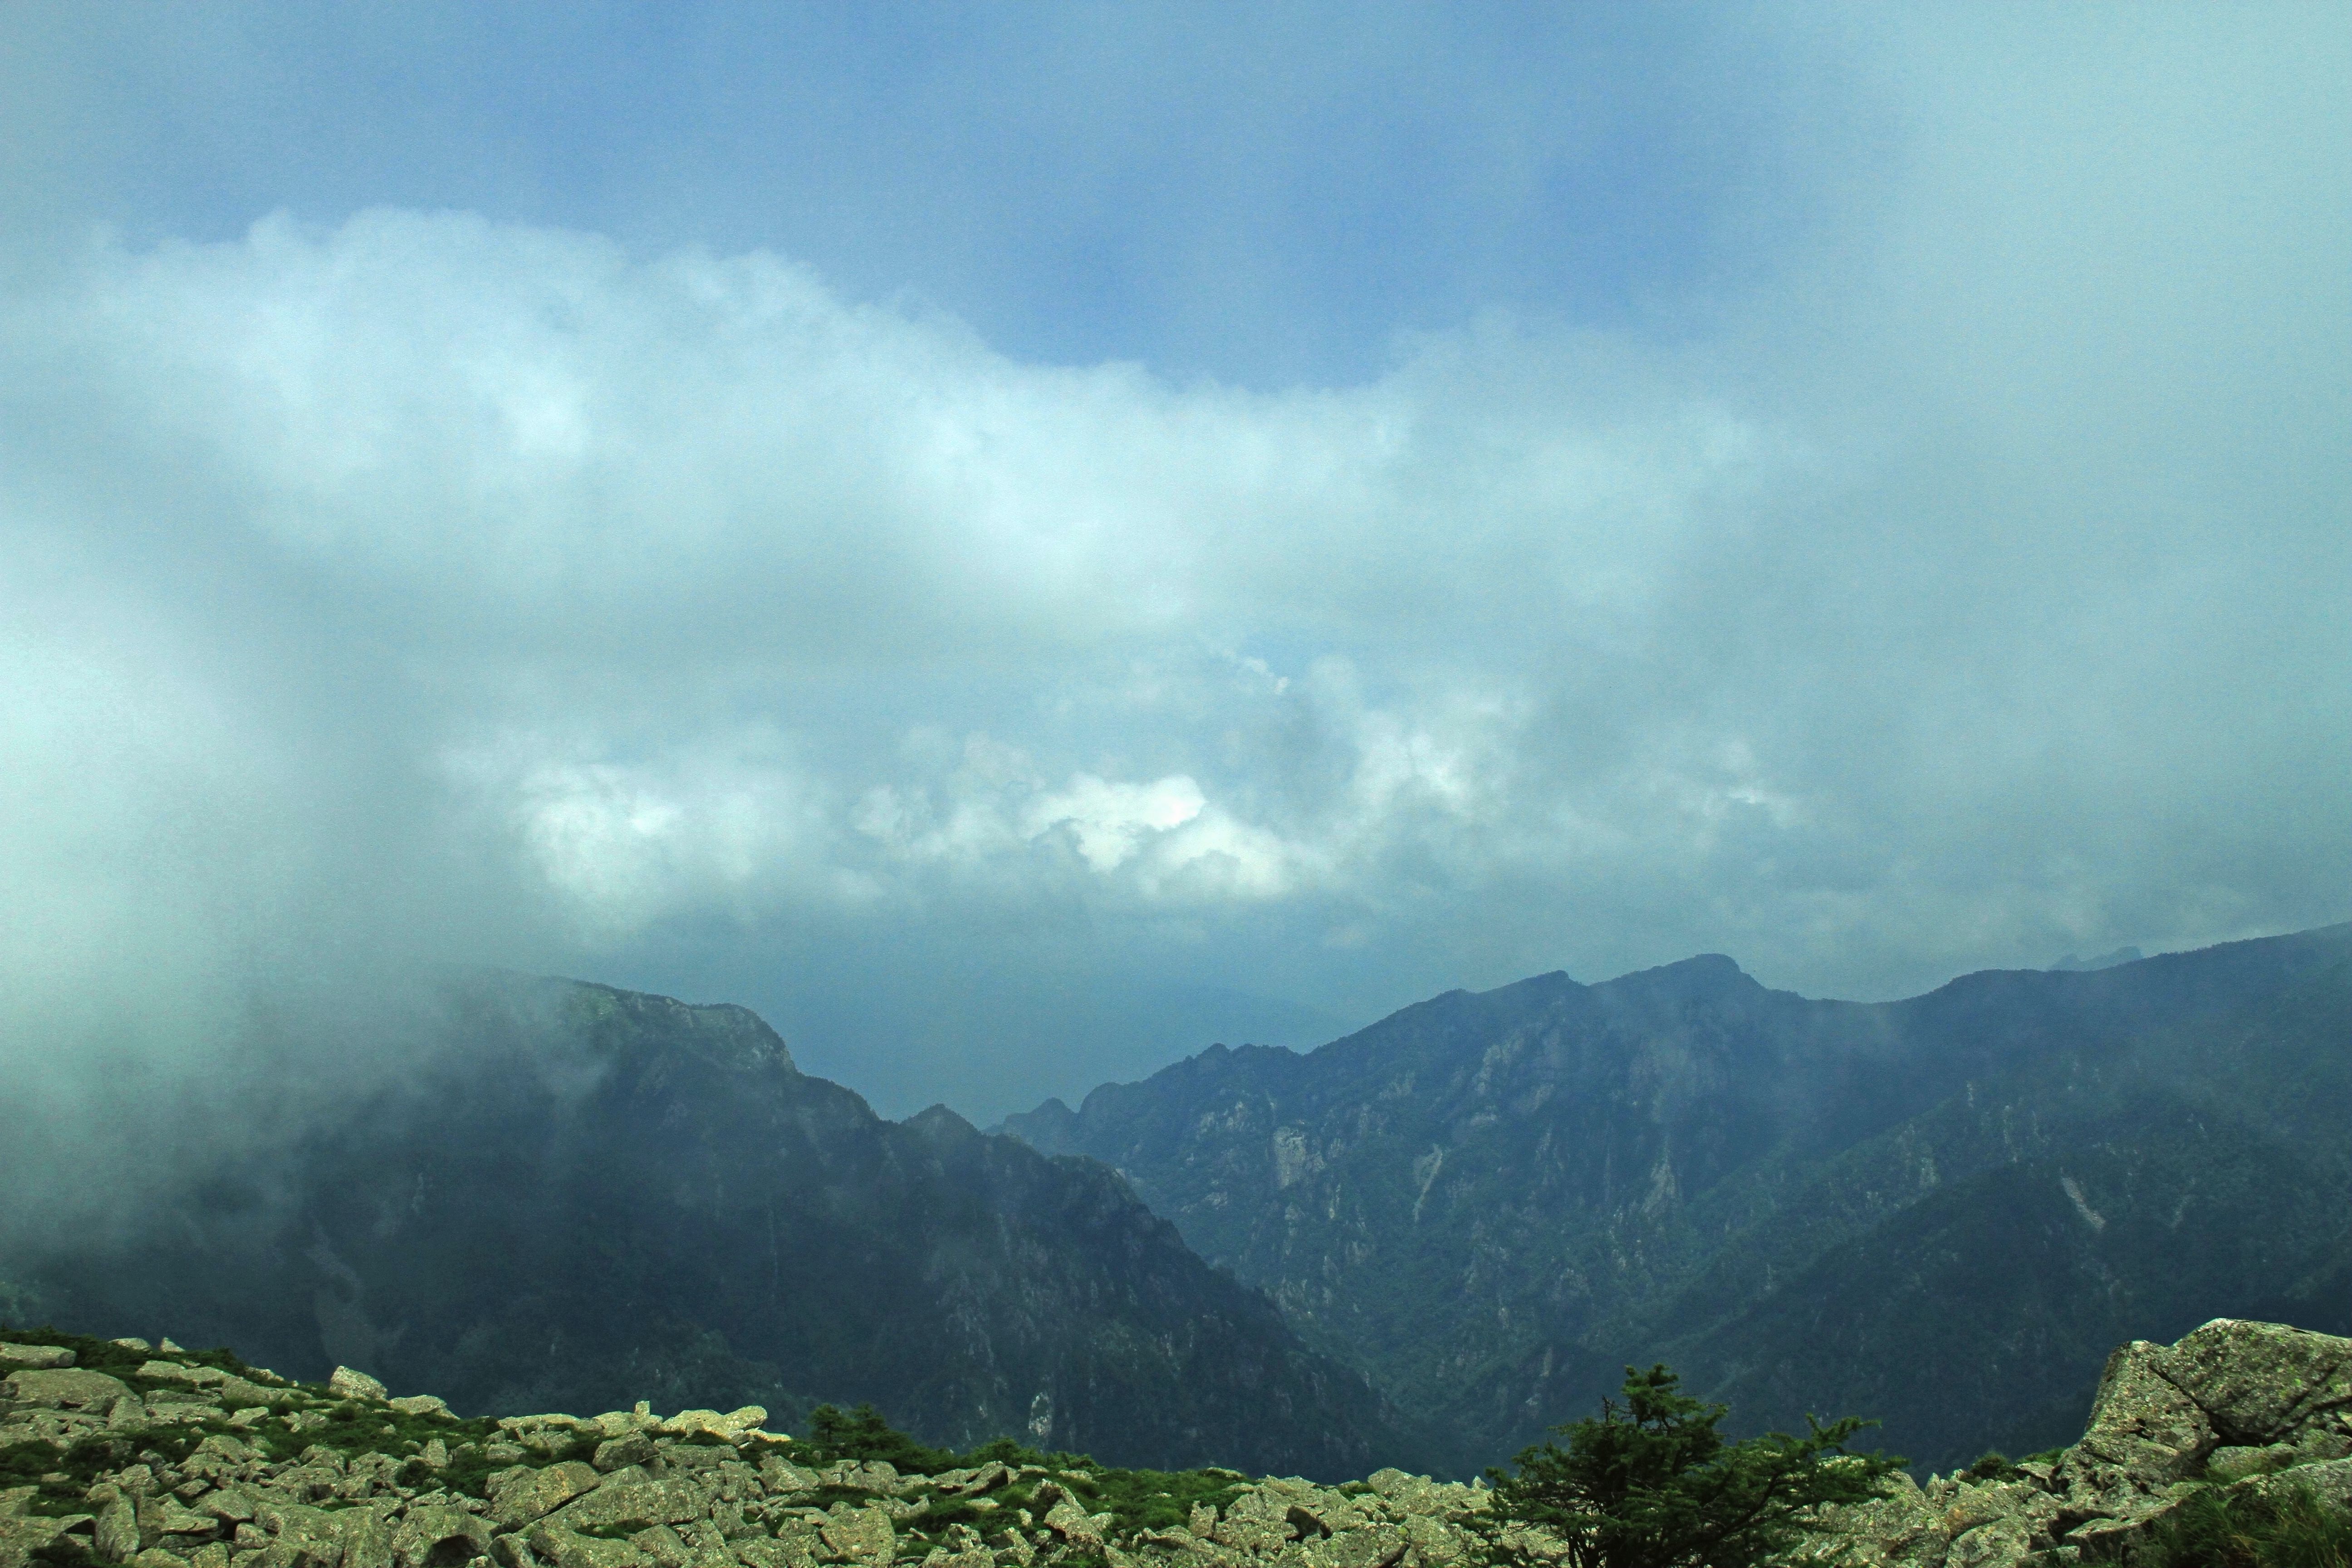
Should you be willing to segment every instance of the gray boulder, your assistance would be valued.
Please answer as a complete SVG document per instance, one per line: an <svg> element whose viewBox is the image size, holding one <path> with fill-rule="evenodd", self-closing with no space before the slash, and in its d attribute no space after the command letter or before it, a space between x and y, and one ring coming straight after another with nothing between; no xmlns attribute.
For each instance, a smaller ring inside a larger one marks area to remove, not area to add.
<svg viewBox="0 0 2352 1568"><path fill-rule="evenodd" d="M682 1523L704 1517L709 1507L709 1496L690 1479L622 1479L625 1472L617 1472L592 1493L564 1506L550 1518L550 1523L576 1531L646 1529L653 1526Z"/></svg>
<svg viewBox="0 0 2352 1568"><path fill-rule="evenodd" d="M390 1540L391 1558L396 1568L455 1568L490 1551L493 1532L488 1521L452 1505L411 1506Z"/></svg>
<svg viewBox="0 0 2352 1568"><path fill-rule="evenodd" d="M1904 1476L1891 1477L1878 1500L1829 1512L1798 1561L1836 1568L2019 1568L2102 1561L2132 1562L2185 1496L2206 1485L2251 1489L2307 1485L2323 1502L2352 1514L2352 1341L2267 1323L2216 1319L2168 1347L2134 1341L2109 1357L2084 1436L2049 1466L2028 1466L1997 1478L1935 1478L1923 1489Z"/></svg>
<svg viewBox="0 0 2352 1568"><path fill-rule="evenodd" d="M515 1531L596 1489L604 1478L588 1465L574 1460L534 1469L517 1466L491 1478L488 1488L491 1521L504 1531Z"/></svg>
<svg viewBox="0 0 2352 1568"><path fill-rule="evenodd" d="M0 1382L0 1396L20 1405L68 1409L110 1409L118 1400L134 1397L128 1384L108 1374L81 1368L63 1367L52 1369L29 1369L15 1372Z"/></svg>
<svg viewBox="0 0 2352 1568"><path fill-rule="evenodd" d="M338 1365L331 1375L328 1384L330 1393L341 1398L381 1402L386 1399L389 1391L383 1383L373 1376L346 1366Z"/></svg>

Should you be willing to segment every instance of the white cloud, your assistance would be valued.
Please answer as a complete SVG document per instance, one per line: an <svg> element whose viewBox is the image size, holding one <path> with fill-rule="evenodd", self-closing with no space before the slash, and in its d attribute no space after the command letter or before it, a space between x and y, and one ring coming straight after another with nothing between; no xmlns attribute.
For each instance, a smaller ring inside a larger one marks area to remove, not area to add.
<svg viewBox="0 0 2352 1568"><path fill-rule="evenodd" d="M778 736L758 730L701 741L687 751L633 764L586 759L516 736L496 754L454 754L446 763L451 775L486 805L501 807L529 862L563 902L585 938L607 942L626 937L667 916L717 910L753 916L813 891L853 900L858 896L854 879L823 876L830 823L820 786L798 773Z"/></svg>
<svg viewBox="0 0 2352 1568"><path fill-rule="evenodd" d="M1353 1011L1563 963L1583 973L1728 948L1784 984L1880 993L2087 944L2198 940L2338 916L2352 855L2337 774L2352 721L2340 614L2351 534L2341 397L2345 199L2318 153L2343 110L2276 47L2224 58L2159 28L2103 63L2100 26L2015 19L1960 34L1863 17L1853 47L1906 113L1887 190L1831 195L1812 270L1714 297L1690 317L1601 334L1498 313L1399 341L1391 369L1358 385L1266 393L1170 381L1141 366L1024 363L937 313L853 302L773 255L634 254L606 237L458 214L373 210L325 228L275 217L222 244L93 242L13 275L0 309L0 662L24 697L0 727L6 984L71 994L168 951L205 973L314 943L590 969L716 923L833 952L903 937L908 974L964 950L1231 967Z"/></svg>
<svg viewBox="0 0 2352 1568"><path fill-rule="evenodd" d="M1089 773L1076 774L1065 789L1034 801L1024 815L1024 836L1033 840L1055 830L1066 830L1087 866L1097 873L1108 874L1133 857L1143 845L1200 818L1206 803L1198 784L1189 775L1172 775L1148 784L1111 784Z"/></svg>

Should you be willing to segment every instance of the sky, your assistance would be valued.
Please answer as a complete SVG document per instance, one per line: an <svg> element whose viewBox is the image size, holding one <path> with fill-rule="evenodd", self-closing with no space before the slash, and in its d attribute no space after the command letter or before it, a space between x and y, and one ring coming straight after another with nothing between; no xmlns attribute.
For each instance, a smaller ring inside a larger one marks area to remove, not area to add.
<svg viewBox="0 0 2352 1568"><path fill-rule="evenodd" d="M815 1070L899 1117L941 1100L982 1122L1227 1041L1312 1046L1433 994L1561 969L1584 981L1720 951L1776 988L1872 999L2132 943L2156 952L2352 916L2352 12L2340 7L1241 5L18 5L0 8L0 1048L17 1092L190 1081L302 996L306 1070L328 1084L370 1070L363 997L447 966L503 965L757 1007Z"/></svg>

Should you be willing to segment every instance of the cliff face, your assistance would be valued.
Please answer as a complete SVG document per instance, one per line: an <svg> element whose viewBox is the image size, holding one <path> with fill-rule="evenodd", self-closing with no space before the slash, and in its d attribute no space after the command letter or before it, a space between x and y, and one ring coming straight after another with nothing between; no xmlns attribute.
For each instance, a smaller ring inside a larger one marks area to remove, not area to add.
<svg viewBox="0 0 2352 1568"><path fill-rule="evenodd" d="M1806 1407L1883 1416L1889 1447L1945 1468L2001 1439L2038 1447L2078 1429L2105 1347L2133 1333L2178 1333L2217 1312L2265 1313L2339 1328L2352 1242L2340 1203L2347 1132L2324 1108L2352 1100L2352 927L2078 972L1979 973L1908 1002L1864 1005L1773 993L1715 956L1588 986L1551 974L1482 994L1450 993L1310 1054L1216 1047L1138 1084L1104 1086L1075 1114L1055 1103L1005 1125L1037 1147L1110 1163L1205 1256L1270 1291L1307 1340L1372 1372L1399 1404L1431 1415L1457 1468L1494 1462L1613 1391L1626 1363L1667 1359L1749 1427L1798 1425Z"/></svg>
<svg viewBox="0 0 2352 1568"><path fill-rule="evenodd" d="M787 1417L819 1400L874 1402L928 1440L965 1447L1001 1434L1131 1463L1237 1462L1333 1475L1364 1469L1391 1417L1362 1376L1306 1349L1264 1298L1204 1265L1107 1169L981 1133L942 1108L893 1125L842 1087L798 1072L782 1041L750 1013L561 982L476 985L451 1016L461 1043L416 1081L349 1109L293 1149L253 1152L190 1180L124 1242L15 1260L56 1319L236 1343L298 1374L345 1362L406 1386L436 1388L467 1412L595 1408L641 1397L692 1405L767 1405Z"/></svg>

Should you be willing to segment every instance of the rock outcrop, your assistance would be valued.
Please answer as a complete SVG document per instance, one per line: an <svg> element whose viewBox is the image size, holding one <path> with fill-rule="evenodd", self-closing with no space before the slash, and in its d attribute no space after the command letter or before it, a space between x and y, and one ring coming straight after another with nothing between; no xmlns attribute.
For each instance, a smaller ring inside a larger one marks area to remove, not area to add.
<svg viewBox="0 0 2352 1568"><path fill-rule="evenodd" d="M1979 1468L1919 1485L1899 1476L1878 1500L1834 1512L1806 1560L1832 1568L2049 1568L2082 1563L2134 1563L2148 1555L2166 1515L2203 1485L2257 1489L2300 1483L2339 1510L2352 1513L2352 1341L2278 1325L2220 1318L2168 1346L2136 1341L2114 1352L2102 1376L2087 1430L2076 1444L2043 1460Z"/></svg>
<svg viewBox="0 0 2352 1568"><path fill-rule="evenodd" d="M1217 1469L1168 1477L1080 1465L991 1462L923 1476L868 1459L814 1464L806 1447L764 1428L765 1411L622 1412L460 1420L429 1395L392 1400L373 1379L342 1368L328 1384L292 1385L267 1372L175 1358L169 1342L127 1378L63 1363L53 1347L0 1344L0 1449L21 1476L26 1454L56 1456L37 1484L0 1489L0 1568L126 1563L131 1568L1471 1568L1497 1542L1491 1491L1387 1469L1338 1487ZM2352 1342L2271 1324L2217 1319L2169 1347L2137 1342L2114 1352L2083 1439L2061 1453L1917 1483L1897 1475L1875 1501L1830 1512L1791 1562L1819 1568L2051 1568L2080 1563L2143 1561L2165 1514L2196 1488L2308 1486L2333 1507L2352 1514ZM1537 1531L1505 1532L1520 1561L1565 1561L1565 1544Z"/></svg>

